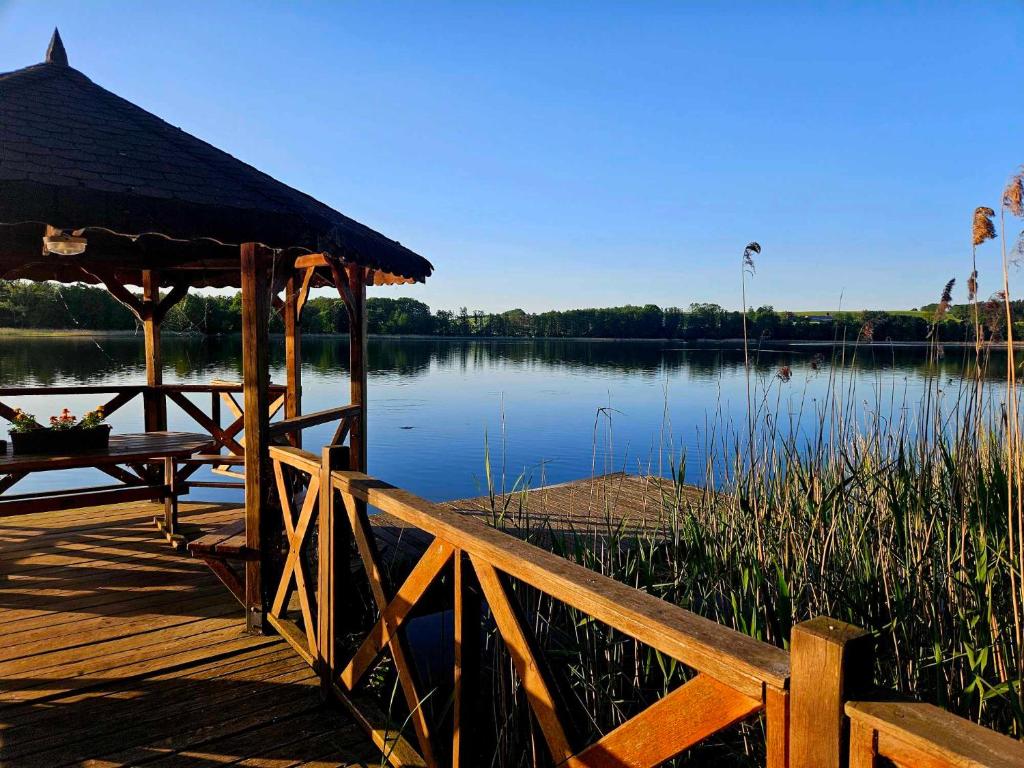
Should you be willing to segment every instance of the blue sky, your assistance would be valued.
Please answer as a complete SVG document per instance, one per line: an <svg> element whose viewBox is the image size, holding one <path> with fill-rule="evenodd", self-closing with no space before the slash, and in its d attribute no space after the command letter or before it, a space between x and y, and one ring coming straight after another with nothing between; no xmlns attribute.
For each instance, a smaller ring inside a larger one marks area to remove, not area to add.
<svg viewBox="0 0 1024 768"><path fill-rule="evenodd" d="M438 268L429 285L381 291L381 295L410 295L439 308L534 310L653 302L667 307L707 300L738 308L740 253L750 239L764 247L749 294L752 302L790 309L904 308L936 300L946 279L957 276L959 301L969 269L970 217L976 205L996 206L1006 177L1024 160L1024 109L1021 104L1024 3L716 3L598 2L446 3L14 2L0 0L0 72L39 62L53 27L59 25L73 66L120 95L418 250ZM998 247L989 244L981 252L981 293L997 290Z"/></svg>

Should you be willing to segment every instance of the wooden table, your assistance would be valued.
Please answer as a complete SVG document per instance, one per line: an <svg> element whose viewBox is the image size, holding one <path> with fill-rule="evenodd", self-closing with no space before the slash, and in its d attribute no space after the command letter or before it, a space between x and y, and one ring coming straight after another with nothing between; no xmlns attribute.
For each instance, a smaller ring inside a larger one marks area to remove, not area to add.
<svg viewBox="0 0 1024 768"><path fill-rule="evenodd" d="M111 435L108 448L66 455L18 454L8 453L0 456L0 517L140 500L163 500L165 508L164 518L155 522L173 543L178 543L177 520L177 499L181 492L177 478L176 462L210 449L213 439L208 435L194 433L161 431L135 434ZM18 495L6 494L7 490L27 475L36 472L94 467L120 482L114 485L43 491Z"/></svg>

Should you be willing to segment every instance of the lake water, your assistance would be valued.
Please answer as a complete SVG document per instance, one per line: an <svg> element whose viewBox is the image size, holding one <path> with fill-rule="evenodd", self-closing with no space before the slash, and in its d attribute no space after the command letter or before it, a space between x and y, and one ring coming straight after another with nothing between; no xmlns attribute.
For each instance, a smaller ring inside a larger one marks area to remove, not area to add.
<svg viewBox="0 0 1024 768"><path fill-rule="evenodd" d="M531 487L589 476L594 471L668 471L668 454L689 454L688 480L701 481L708 426L718 413L741 424L746 420L746 381L741 348L685 348L677 342L506 340L465 340L374 338L369 343L369 470L374 475L435 501L485 494L485 445L489 444L492 468L498 485L503 464L509 488L519 475L528 476ZM827 391L832 377L855 378L858 398L872 407L880 391L895 417L902 405L919 399L928 377L938 375L944 389L955 392L963 366L962 351L948 351L937 367L928 363L926 350L878 347L847 350L847 362L833 361L830 348L767 346L758 352L754 376L759 401L767 390L768 409L784 419L806 418ZM0 386L145 383L142 337L69 337L15 337L0 339ZM164 339L165 382L207 383L214 378L240 380L240 339L173 337ZM308 412L348 402L347 339L309 336L303 340L303 410ZM110 398L95 395L67 397L27 396L3 400L44 420L68 406L78 415ZM96 471L38 473L18 483L16 492L110 481ZM116 432L143 431L141 398L128 404L110 419ZM332 437L334 424L306 430L304 446L313 451ZM283 381L284 342L272 340L272 380ZM169 405L169 428L201 431L173 404ZM196 495L206 499L236 499L236 491L197 490ZM208 394L195 400L208 412ZM777 374L787 366L791 377L787 382ZM992 369L998 373L1004 363L993 360Z"/></svg>

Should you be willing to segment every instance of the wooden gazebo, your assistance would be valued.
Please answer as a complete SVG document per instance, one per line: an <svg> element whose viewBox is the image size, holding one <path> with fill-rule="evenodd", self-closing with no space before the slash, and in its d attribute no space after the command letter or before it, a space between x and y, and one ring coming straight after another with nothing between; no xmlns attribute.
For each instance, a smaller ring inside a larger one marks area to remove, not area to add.
<svg viewBox="0 0 1024 768"><path fill-rule="evenodd" d="M298 445L301 428L343 417L349 438L348 468L366 470L366 286L422 282L432 273L432 264L411 250L223 152L93 83L70 65L59 34L55 31L43 63L0 75L0 278L99 284L130 309L144 329L147 377L145 386L117 393L115 408L135 393L143 395L147 433L167 430L166 399L191 408L181 389L163 385L161 370L160 325L168 310L194 287L236 287L242 292L243 376L244 413L229 430L191 410L209 430L217 448L241 445L235 438L244 426L245 538L250 552L264 552L259 539L271 516L263 512L274 485L267 449L277 436ZM328 412L301 415L300 316L311 287L334 286L344 300L350 320L350 403ZM268 368L268 320L273 308L282 313L285 328L287 380L284 389L284 421L270 426L271 396ZM258 629L268 597L259 585L259 558L246 564L245 595L250 626ZM0 416L11 417L10 408L0 403ZM139 285L141 296L127 289Z"/></svg>
<svg viewBox="0 0 1024 768"><path fill-rule="evenodd" d="M214 597L230 603L230 616L210 600L179 617L154 595L154 582L184 578L180 557L125 528L120 550L91 550L92 531L49 514L82 507L47 498L47 510L0 530L7 595L0 589L4 641L0 647L0 762L6 765L345 764L380 759L396 766L473 768L495 762L481 727L492 703L484 664L507 666L480 642L492 626L522 687L500 706L528 710L528 744L537 765L655 768L745 721L744 742L763 729L765 766L1024 766L1023 745L932 706L872 692L871 633L824 616L793 626L788 652L586 568L447 506L441 507L366 474L366 286L426 280L433 267L413 252L109 93L70 67L56 32L44 63L0 76L0 278L102 283L145 327L147 384L86 390L115 393L109 411L141 394L148 432L135 436L141 444L166 432L166 401L172 400L207 431L195 445L217 451L197 457L167 449L163 483L146 483L148 452L139 448L127 470L110 461L96 468L140 486L127 489L136 500L176 493L175 483L197 465L244 466L245 511L219 510L242 535L211 533L210 564L244 604L250 635L238 632L237 606L218 586ZM241 287L243 302L243 382L196 387L161 383L159 323L192 286ZM311 287L334 286L346 302L351 326L350 403L315 414L301 414L299 317ZM452 611L437 667L450 666L435 707L429 702L406 631L411 620L440 606ZM642 667L671 668L679 683L666 691L660 679L647 707L620 711L611 724L596 721L613 689L590 682L609 675L608 660L623 657L624 680L643 686ZM386 568L367 509L373 506L421 543L399 570ZM273 305L285 315L288 382L272 389L268 369L268 319ZM383 710L368 685L381 655L389 654L408 716ZM341 419L339 431L318 456L298 446L301 428ZM228 427L201 412L185 393L212 393L211 409L237 390L245 401L226 400L236 420ZM346 608L360 575L375 608L367 622ZM362 761L355 741L327 737L361 727L380 751ZM559 676L549 662L591 658L596 669ZM5 518L3 495L19 478L0 455L0 519ZM124 567L127 577L114 583L115 603L79 591L102 588ZM104 519L125 522L92 491L87 498ZM226 572L231 550L246 564L244 581ZM318 702L335 697L352 716L341 720ZM286 409L283 419L271 422L271 389ZM35 562L24 554L41 538L51 547ZM558 641L584 630L581 651ZM22 514L40 511L38 503L18 502Z"/></svg>

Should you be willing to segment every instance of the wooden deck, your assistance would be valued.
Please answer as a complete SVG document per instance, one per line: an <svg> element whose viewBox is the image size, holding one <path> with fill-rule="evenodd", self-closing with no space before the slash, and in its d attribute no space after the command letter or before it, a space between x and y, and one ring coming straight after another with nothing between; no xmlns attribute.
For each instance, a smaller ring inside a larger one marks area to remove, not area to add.
<svg viewBox="0 0 1024 768"><path fill-rule="evenodd" d="M297 766L380 765L380 755L344 713L320 704L317 681L308 666L280 639L243 634L242 608L202 563L169 548L151 523L159 505L133 503L0 519L0 623L5 633L0 651L0 765L7 766ZM216 527L238 517L240 510L220 505L182 504L182 522L194 532Z"/></svg>
<svg viewBox="0 0 1024 768"><path fill-rule="evenodd" d="M494 501L485 496L441 502L439 506L479 519L504 531L542 546L549 544L551 536L578 535L606 537L613 531L626 539L641 534L663 535L672 529L665 509L671 508L673 495L677 490L672 482L663 478L622 473L612 473L554 485L540 487L496 496ZM372 516L373 530L386 564L402 574L404 565L419 559L434 537L384 512L378 512ZM678 490L683 500L700 497L701 489L691 486L683 486Z"/></svg>
<svg viewBox="0 0 1024 768"><path fill-rule="evenodd" d="M672 482L662 478L621 473L614 473L497 496L493 502L487 496L444 502L443 506L458 512L481 518L514 534L535 533L546 529L559 533L599 534L618 531L627 536L664 530L667 524L666 505L676 491ZM701 489L684 485L681 490L683 497L699 497Z"/></svg>
<svg viewBox="0 0 1024 768"><path fill-rule="evenodd" d="M277 638L245 635L241 607L202 562L169 548L151 522L162 509L159 504L129 503L21 516L0 520L0 620L6 639L0 650L0 766L197 766L243 764L248 766L379 765L380 755L345 713L320 704L316 678L302 659ZM548 525L555 530L594 531L616 526L631 532L661 524L662 494L671 492L671 483L618 473L497 498L495 508L487 497L447 502L446 507L491 521L497 508L509 532L526 534ZM394 563L418 556L432 537L385 514L373 516L374 532L387 559ZM238 519L243 511L231 505L191 503L181 507L182 530L191 538Z"/></svg>

